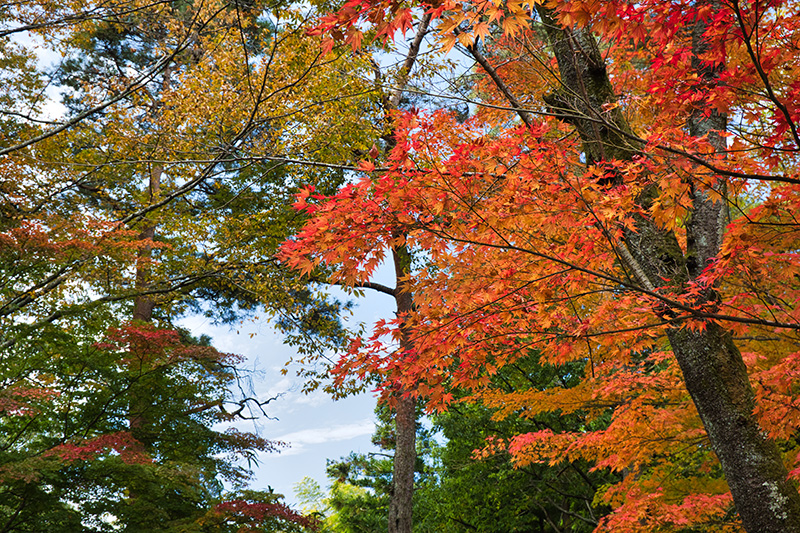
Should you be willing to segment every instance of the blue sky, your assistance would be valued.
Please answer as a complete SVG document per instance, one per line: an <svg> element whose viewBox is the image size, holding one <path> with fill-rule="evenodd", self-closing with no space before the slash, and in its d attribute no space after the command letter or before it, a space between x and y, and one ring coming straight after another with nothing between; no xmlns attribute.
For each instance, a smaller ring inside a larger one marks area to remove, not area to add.
<svg viewBox="0 0 800 533"><path fill-rule="evenodd" d="M295 375L295 367L286 375L281 375L281 370L294 353L292 348L283 344L281 336L263 319L245 321L233 326L216 326L202 316L192 316L181 321L181 325L191 330L194 335L206 334L212 337L214 346L220 351L239 354L248 358L243 366L250 374L253 390L260 399L279 397L266 406L266 412L276 420L262 419L236 424L240 430L254 431L266 439L286 441L290 445L279 453L261 454L252 487L256 489L271 487L277 492L284 494L288 503L295 503L294 485L305 477L311 477L326 489L328 485L325 470L327 459L339 459L352 451L364 453L378 450L369 442L375 427L374 409L377 402L371 393L366 393L336 401L321 390L308 394L302 393L302 380ZM393 317L394 301L386 295L370 294L358 300L352 321L371 324L380 318Z"/></svg>

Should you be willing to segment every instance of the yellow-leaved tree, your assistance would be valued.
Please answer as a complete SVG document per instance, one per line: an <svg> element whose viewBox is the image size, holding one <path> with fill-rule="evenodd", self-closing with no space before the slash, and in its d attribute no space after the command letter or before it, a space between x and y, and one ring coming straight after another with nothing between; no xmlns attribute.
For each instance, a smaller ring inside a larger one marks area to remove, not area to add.
<svg viewBox="0 0 800 533"><path fill-rule="evenodd" d="M59 529L58 524L90 524L99 529L111 516L117 525L155 531L197 524L268 524L273 518L290 529L309 525L278 506L272 495L247 493L223 504L222 478L242 484L248 475L235 461L275 447L270 441L219 426L263 408L269 399L236 395L237 358L214 351L205 339L175 331L174 320L187 310L203 310L224 321L261 305L291 317L322 301L305 283L281 267L271 256L301 220L290 208L292 192L305 183L330 191L341 183L350 160L373 144L373 89L359 74L369 67L363 60L333 51L323 55L317 38L307 36L303 25L315 12L314 7L254 2L117 0L109 2L33 2L10 6L0 16L0 44L4 51L0 153L3 176L0 185L0 355L4 362L0 391L0 424L4 425L0 463L0 527L10 531ZM329 305L328 318L308 327L310 333L336 329ZM44 113L61 97L64 113ZM58 59L43 67L39 49Z"/></svg>

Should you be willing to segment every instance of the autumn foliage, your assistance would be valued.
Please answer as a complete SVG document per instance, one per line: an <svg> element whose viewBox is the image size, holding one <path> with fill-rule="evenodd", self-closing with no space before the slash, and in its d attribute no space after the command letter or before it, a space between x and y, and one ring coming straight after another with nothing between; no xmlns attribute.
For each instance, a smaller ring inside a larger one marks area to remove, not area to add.
<svg viewBox="0 0 800 533"><path fill-rule="evenodd" d="M357 46L364 25L386 38L408 29L421 10L438 19L438 44L447 51L455 45L482 49L490 66L477 66L476 114L463 124L449 111L412 111L396 116L395 143L385 169L362 164L363 173L332 197L305 190L295 205L310 216L307 225L282 251L284 261L307 274L324 265L335 283L364 288L391 247L406 246L417 254L414 271L403 284L414 296L414 313L376 324L370 339L356 339L335 368L339 379L381 376L381 391L411 390L432 409L446 409L456 396L484 403L500 418L550 412L585 416L585 428L563 434L545 430L490 442L477 454L510 453L518 466L589 459L596 467L624 473L620 483L600 489L596 500L611 505L614 512L597 525L597 531L660 531L691 527L717 531L741 531L729 488L735 481L718 460L721 445L698 414L695 389L686 390L694 368L685 356L688 339L704 339L742 357L743 400L761 431L774 441L795 492L800 471L797 333L800 329L798 232L800 73L797 3L789 2L637 2L593 1L426 3L415 7L394 2L354 0L322 21L321 31ZM536 353L549 365L583 362L581 384L511 391L492 385L497 370ZM413 331L413 350L396 350L401 324Z"/></svg>
<svg viewBox="0 0 800 533"><path fill-rule="evenodd" d="M285 531L316 531L320 528L316 520L310 517L304 516L281 503L265 501L258 499L244 497L239 499L231 499L215 506L211 512L212 521L223 521L234 527L237 533L278 530Z"/></svg>
<svg viewBox="0 0 800 533"><path fill-rule="evenodd" d="M303 27L309 7L259 2L115 0L98 2L47 0L5 5L0 18L0 266L0 527L3 531L87 530L187 531L194 519L224 499L223 481L243 487L259 453L276 451L278 442L229 426L260 411L270 399L251 397L239 385L241 358L220 352L174 325L184 313L201 311L228 322L262 305L275 312L302 307L315 298L293 273L279 267L271 255L297 223L289 202L300 180L331 191L340 178L323 165L295 173L287 170L287 159L341 162L339 145L363 149L371 91L349 73L362 67L362 60L323 58L316 40L307 37Z"/></svg>
<svg viewBox="0 0 800 533"><path fill-rule="evenodd" d="M800 5L795 0L546 0L542 2L347 0L333 11L318 1L298 7L251 2L45 1L9 5L0 15L3 85L0 89L0 410L0 510L5 528L83 528L87 517L114 516L127 526L242 530L315 528L315 523L282 506L274 495L247 492L222 501L221 479L243 481L248 473L231 459L274 449L275 443L254 435L213 427L241 415L248 401L230 397L237 359L171 328L172 320L192 308L232 321L237 312L267 306L303 349L305 333L337 337L336 306L324 301L297 273L359 291L378 287L405 307L353 341L331 370L341 392L354 380L375 384L389 405L407 404L406 425L413 430L414 401L434 412L479 404L498 421L522 418L537 428L489 437L475 453L476 460L506 454L516 466L586 464L616 481L595 488L594 505L611 511L589 524L598 531L700 530L797 533L800 529L800 348L800 223L800 127ZM428 83L435 62L455 50L472 60L466 82ZM403 34L414 33L428 41L408 55L394 77L382 75L376 51L398 52ZM523 368L560 369L562 376L512 387L507 372ZM381 263L403 256L395 289L373 279ZM48 85L63 91L64 115L52 121L43 108ZM64 59L45 73L29 40ZM300 362L319 361L318 345L299 355ZM570 423L535 426L544 416ZM312 25L306 7L321 15Z"/></svg>

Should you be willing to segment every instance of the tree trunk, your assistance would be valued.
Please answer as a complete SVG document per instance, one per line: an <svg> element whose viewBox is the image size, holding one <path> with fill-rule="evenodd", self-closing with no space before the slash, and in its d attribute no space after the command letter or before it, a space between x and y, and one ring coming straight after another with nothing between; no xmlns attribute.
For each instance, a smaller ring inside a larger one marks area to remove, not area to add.
<svg viewBox="0 0 800 533"><path fill-rule="evenodd" d="M395 436L396 444L393 465L392 489L389 510L388 533L411 533L415 466L417 457L416 448L416 399L402 396L404 391L400 389L395 394L396 401L395 410ZM404 280L410 272L411 264L410 251L404 246L399 246L392 249L396 275L395 296L398 316L402 317L412 311L413 306L412 295L404 289ZM401 328L400 353L413 349L410 333L404 323Z"/></svg>
<svg viewBox="0 0 800 533"><path fill-rule="evenodd" d="M737 510L747 533L792 533L800 531L800 497L794 483L789 480L777 445L766 437L753 416L754 395L741 354L732 339L731 334L716 323L709 322L704 332L693 332L685 328L671 330L668 335L677 360L683 373L685 384L698 411L731 490Z"/></svg>
<svg viewBox="0 0 800 533"><path fill-rule="evenodd" d="M150 262L153 248L149 244L142 247L138 254L136 270L136 290L141 293L147 291L150 287ZM134 307L132 319L150 323L155 304L151 296L144 294L138 294L134 300ZM163 170L160 165L156 165L150 171L148 200L151 205L159 195ZM139 235L139 239L152 241L155 236L156 224L145 219L145 225Z"/></svg>
<svg viewBox="0 0 800 533"><path fill-rule="evenodd" d="M416 449L416 402L414 398L404 397L405 390L400 388L393 393L396 400L395 409L395 434L396 444L393 462L393 474L389 508L388 525L388 533L412 533L412 518L414 483L414 474L417 456ZM385 152L390 153L396 142L394 135L393 113L398 110L404 89L407 84L418 55L422 41L427 32L432 16L427 12L422 18L417 28L415 37L400 70L397 85L390 96L385 96L382 100L385 122L391 125L388 132L383 137L386 142ZM395 269L396 279L394 294L398 316L403 316L412 312L413 308L412 294L405 289L405 279L411 274L411 253L405 245L391 247ZM408 352L414 347L406 324L401 324L400 352Z"/></svg>
<svg viewBox="0 0 800 533"><path fill-rule="evenodd" d="M416 402L414 398L408 398L398 397L395 409L395 422L396 446L393 461L393 468L392 491L389 508L388 533L411 533L412 527L413 494L415 465L417 457L416 450Z"/></svg>
<svg viewBox="0 0 800 533"><path fill-rule="evenodd" d="M146 245L139 251L136 269L136 286L137 292L146 292L150 287L150 261L152 253L151 245ZM153 300L149 295L141 294L135 298L134 303L133 319L150 323L155 305ZM156 202L160 194L163 166L157 163L151 166L148 178L148 204L152 205ZM139 238L152 241L155 237L156 223L146 219ZM161 90L166 93L170 88L172 67L168 65L164 69L162 77ZM150 112L154 117L159 114L158 104L154 104ZM159 98L154 98L154 102L159 102Z"/></svg>
<svg viewBox="0 0 800 533"><path fill-rule="evenodd" d="M729 332L715 322L707 321L702 332L676 327L669 331L668 337L677 361L683 373L685 385L697 409L730 487L736 508L748 533L800 533L800 495L795 484L787 479L787 472L777 445L765 437L754 416L754 394L743 359ZM537 9L545 25L553 52L558 62L563 90L544 98L546 103L578 129L589 163L600 163L605 159L630 160L640 148L623 134L632 131L621 113L603 113L603 105L615 102L614 92L606 72L603 58L591 33L584 30L569 30L559 27L550 12L540 4ZM695 189L692 209L687 224L687 251L684 256L674 233L660 229L649 218L637 217L637 231L627 233L622 244L629 250L627 268L639 274L636 279L644 288L662 286L665 278L671 280L669 289L679 293L686 291L687 283L697 277L721 248L725 218L724 202L712 202L704 191ZM689 118L689 132L696 136L708 135L709 141L721 151L726 147L718 133L726 128L726 118L715 112L704 114L699 109ZM698 56L707 49L703 37L705 26L699 20L693 29L693 66L706 84L714 83L718 73L702 64ZM640 203L644 208L659 194L655 187L641 195ZM717 298L713 288L708 288L698 303L714 302ZM599 123L598 119L610 122L609 127Z"/></svg>
<svg viewBox="0 0 800 533"><path fill-rule="evenodd" d="M141 447L140 451L145 452L145 444L148 440L144 432L146 424L146 412L149 406L150 400L138 387L132 387L131 392L128 419L131 434ZM150 287L150 264L152 249L151 245L146 245L138 252L136 271L136 290L141 293L146 292ZM139 294L134 298L133 320L142 322L151 323L155 304L154 300L149 295ZM161 166L154 166L150 172L148 201L152 204L159 194L163 170ZM152 241L155 235L156 223L146 220L145 225L138 238Z"/></svg>
<svg viewBox="0 0 800 533"><path fill-rule="evenodd" d="M136 321L151 323L155 306L155 302L150 295L145 294L151 287L151 270L152 246L148 243L140 249L137 256L135 286L138 293L134 300L132 319ZM151 399L137 387L132 387L128 415L129 429L134 439L139 443L140 451L144 452L149 439L144 429L147 424L147 412ZM148 205L152 205L157 201L160 194L163 166L159 164L155 164L150 167L148 178L148 192L147 197ZM139 239L153 241L156 230L156 222L145 218L143 227L139 235ZM171 81L171 67L167 66L163 72L162 91L168 91ZM152 112L153 116L159 112L155 105ZM131 498L135 497L132 491Z"/></svg>

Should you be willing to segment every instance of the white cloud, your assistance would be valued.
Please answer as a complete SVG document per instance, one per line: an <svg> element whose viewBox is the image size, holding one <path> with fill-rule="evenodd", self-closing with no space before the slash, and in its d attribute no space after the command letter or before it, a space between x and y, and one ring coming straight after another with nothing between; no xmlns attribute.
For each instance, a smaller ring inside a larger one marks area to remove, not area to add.
<svg viewBox="0 0 800 533"><path fill-rule="evenodd" d="M375 430L375 425L372 419L363 419L363 420L350 424L301 430L283 435L277 438L277 440L289 443L293 449L302 447L305 445L311 445L337 441L342 441L372 434Z"/></svg>
<svg viewBox="0 0 800 533"><path fill-rule="evenodd" d="M259 383L256 391L260 397L267 398L275 396L281 397L286 395L291 389L293 385L292 381L289 377L281 376L277 381L269 384L263 383Z"/></svg>
<svg viewBox="0 0 800 533"><path fill-rule="evenodd" d="M317 407L331 403L331 398L328 394L321 390L317 390L307 394L299 393L292 399L293 403L310 407Z"/></svg>

